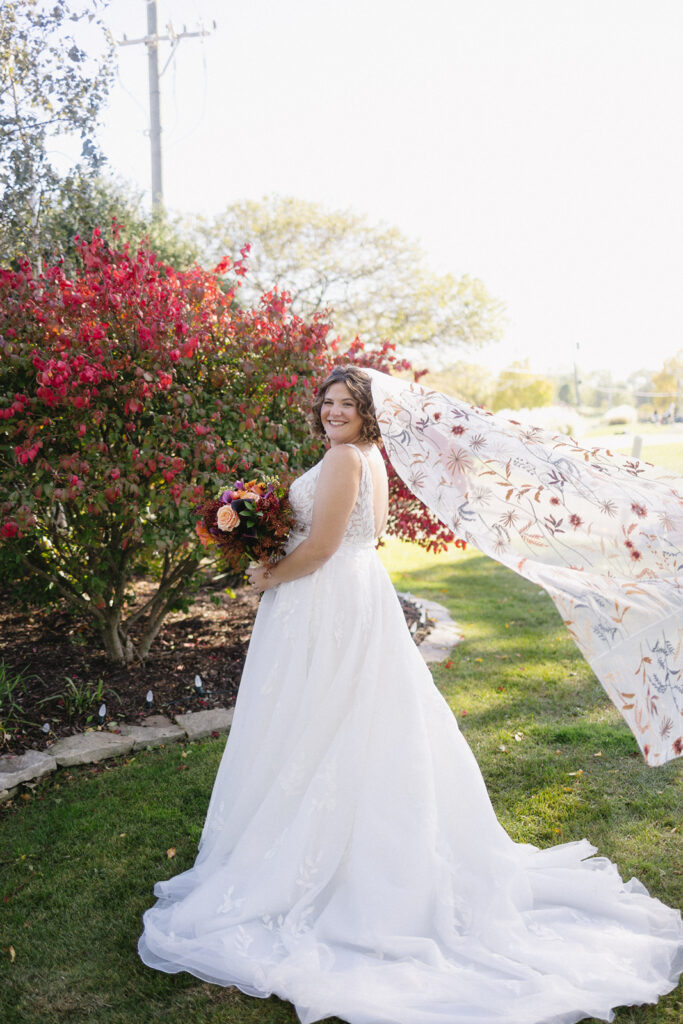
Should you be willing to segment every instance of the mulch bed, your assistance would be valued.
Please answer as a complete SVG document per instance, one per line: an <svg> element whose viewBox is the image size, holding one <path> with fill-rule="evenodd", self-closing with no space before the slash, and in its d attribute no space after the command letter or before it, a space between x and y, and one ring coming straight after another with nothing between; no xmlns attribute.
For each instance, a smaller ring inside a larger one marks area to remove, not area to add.
<svg viewBox="0 0 683 1024"><path fill-rule="evenodd" d="M76 733L97 724L98 707L105 702L108 722L116 720L134 723L151 714L173 714L234 705L259 598L247 588L239 588L233 596L206 586L196 594L188 611L169 614L145 662L125 668L111 664L101 651L98 637L66 608L51 610L13 608L11 591L0 592L0 753L19 753L28 748L43 749L56 738ZM415 605L402 600L405 617L418 643L428 632ZM7 682L12 683L19 671L23 677L8 697ZM142 600L148 587L144 580L135 586ZM203 695L196 693L195 676L201 676ZM152 690L153 708L146 707L146 694ZM43 731L44 724L49 723L50 733Z"/></svg>

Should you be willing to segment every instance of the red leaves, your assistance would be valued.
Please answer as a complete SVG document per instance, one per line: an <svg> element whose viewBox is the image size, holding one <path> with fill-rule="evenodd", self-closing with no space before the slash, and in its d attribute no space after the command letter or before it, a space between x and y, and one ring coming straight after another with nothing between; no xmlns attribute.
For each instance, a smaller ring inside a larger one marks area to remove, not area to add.
<svg viewBox="0 0 683 1024"><path fill-rule="evenodd" d="M118 560L102 549L112 537L116 551L133 551L143 561L197 546L188 509L219 490L225 479L257 465L265 474L299 473L323 454L323 442L311 436L306 422L314 389L338 362L386 370L410 366L396 357L389 342L370 352L357 337L346 351L319 314L307 322L292 314L289 295L271 290L254 309L240 308L218 275L230 272L238 280L245 272L244 259L232 266L224 259L215 273L196 267L181 273L163 265L147 247L135 252L106 245L97 230L90 241L78 240L82 267L69 278L59 265L48 267L36 280L25 260L16 270L0 270L0 540L33 547L54 579L67 575L79 594L105 594L107 609L120 599L114 577ZM392 531L438 550L455 539L412 495L392 472ZM54 529L70 535L68 544L53 543ZM58 527L54 520L57 502L63 507ZM69 562L69 550L83 554Z"/></svg>
<svg viewBox="0 0 683 1024"><path fill-rule="evenodd" d="M398 476L389 462L385 459L389 478L390 496L390 505L388 523L388 532L419 544L428 550L437 553L446 549L450 544L455 543L457 547L462 548L466 546L464 541L456 541L454 534L417 499Z"/></svg>
<svg viewBox="0 0 683 1024"><path fill-rule="evenodd" d="M27 448L25 448L19 445L13 449L19 463L24 466L33 461L36 457L42 445L42 441L39 441Z"/></svg>

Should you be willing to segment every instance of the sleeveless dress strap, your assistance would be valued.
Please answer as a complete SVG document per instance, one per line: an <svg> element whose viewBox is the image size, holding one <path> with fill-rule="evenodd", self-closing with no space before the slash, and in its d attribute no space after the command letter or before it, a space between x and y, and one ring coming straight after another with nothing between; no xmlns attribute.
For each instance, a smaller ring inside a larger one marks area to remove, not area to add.
<svg viewBox="0 0 683 1024"><path fill-rule="evenodd" d="M350 442L346 442L345 445L354 449L359 455L361 462L361 488L367 487L368 482L371 478L370 469L367 457L358 446Z"/></svg>
<svg viewBox="0 0 683 1024"><path fill-rule="evenodd" d="M363 452L358 446L346 441L346 446L353 448L359 455L361 462L361 477L358 498L362 509L366 528L373 541L377 539L375 533L374 504L374 488L372 474L367 456Z"/></svg>

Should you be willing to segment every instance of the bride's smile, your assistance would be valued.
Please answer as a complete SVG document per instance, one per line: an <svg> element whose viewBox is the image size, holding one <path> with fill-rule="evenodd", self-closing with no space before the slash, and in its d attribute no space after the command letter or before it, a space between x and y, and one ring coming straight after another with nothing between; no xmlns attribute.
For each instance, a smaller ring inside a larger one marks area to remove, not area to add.
<svg viewBox="0 0 683 1024"><path fill-rule="evenodd" d="M349 390L343 382L333 384L327 389L321 410L321 421L332 446L340 444L352 442L358 439L360 435L363 421L358 411L356 403Z"/></svg>

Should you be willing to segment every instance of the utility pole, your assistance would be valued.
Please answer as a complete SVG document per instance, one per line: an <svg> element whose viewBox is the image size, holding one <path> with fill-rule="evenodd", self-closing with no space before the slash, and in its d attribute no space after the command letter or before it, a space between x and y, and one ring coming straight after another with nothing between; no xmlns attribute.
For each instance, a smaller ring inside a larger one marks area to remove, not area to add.
<svg viewBox="0 0 683 1024"><path fill-rule="evenodd" d="M158 59L157 9L155 0L147 0L147 33L148 71L150 126L152 201L153 211L162 207L163 199L161 148L160 89L159 84Z"/></svg>
<svg viewBox="0 0 683 1024"><path fill-rule="evenodd" d="M147 10L147 36L129 40L125 34L122 40L117 41L119 46L135 45L143 43L147 46L148 56L149 105L150 115L150 126L148 134L150 139L152 202L153 211L161 210L163 204L160 95L159 81L169 65L182 38L208 36L210 32L202 28L188 33L184 25L182 32L176 33L170 23L166 26L167 34L159 36L157 26L157 0L144 0ZM158 68L158 56L159 42L171 42L171 52L160 74ZM214 31L217 23L213 21Z"/></svg>
<svg viewBox="0 0 683 1024"><path fill-rule="evenodd" d="M580 407L580 386L581 382L579 378L578 361L578 357L580 345L577 341L576 346L576 355L574 363L574 375L575 397L577 409Z"/></svg>

